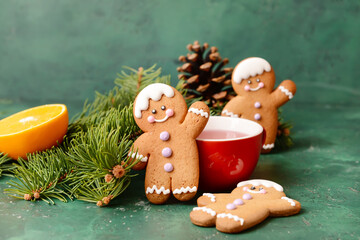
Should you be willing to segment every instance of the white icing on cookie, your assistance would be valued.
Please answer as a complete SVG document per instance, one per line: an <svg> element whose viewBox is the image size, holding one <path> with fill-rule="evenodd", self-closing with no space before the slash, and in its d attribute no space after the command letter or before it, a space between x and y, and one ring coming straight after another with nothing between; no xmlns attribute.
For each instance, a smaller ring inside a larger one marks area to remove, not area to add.
<svg viewBox="0 0 360 240"><path fill-rule="evenodd" d="M269 72L271 71L271 66L265 59L257 57L253 57L246 59L239 63L235 68L233 72L232 78L235 83L240 84L242 80L247 79L250 77L254 77L254 76L263 74L264 71Z"/></svg>
<svg viewBox="0 0 360 240"><path fill-rule="evenodd" d="M295 206L296 204L294 200L287 197L281 197L281 199L283 199L287 201L292 205L290 206Z"/></svg>
<svg viewBox="0 0 360 240"><path fill-rule="evenodd" d="M164 122L170 117L166 115L164 118L159 120L155 119L153 120L156 122L160 122L158 123Z"/></svg>
<svg viewBox="0 0 360 240"><path fill-rule="evenodd" d="M283 187L280 185L274 182L267 180L258 179L255 179L251 180L243 181L237 184L237 187L240 187L251 184L251 185L255 186L259 186L262 185L269 188L270 187L272 187L276 189L277 191L282 192L283 192Z"/></svg>
<svg viewBox="0 0 360 240"><path fill-rule="evenodd" d="M136 153L131 153L133 154L129 153L129 156L134 159L134 157L137 161L139 158L141 162L147 162L148 160L148 158L143 156L143 155Z"/></svg>
<svg viewBox="0 0 360 240"><path fill-rule="evenodd" d="M188 111L188 112L192 112L198 115L201 115L203 117L208 118L208 116L209 116L207 112L205 112L201 109L194 108L190 108Z"/></svg>
<svg viewBox="0 0 360 240"><path fill-rule="evenodd" d="M262 88L261 85L259 85L255 88L249 88L250 91L256 91Z"/></svg>
<svg viewBox="0 0 360 240"><path fill-rule="evenodd" d="M244 219L232 214L228 213L220 213L222 214L218 214L217 217L218 218L223 218L228 217L226 218L232 219L236 221L240 222L241 225L245 224L244 223Z"/></svg>
<svg viewBox="0 0 360 240"><path fill-rule="evenodd" d="M217 213L213 210L209 208L205 207L197 207L193 208L193 211L203 211L211 215L211 216L215 216L216 214Z"/></svg>
<svg viewBox="0 0 360 240"><path fill-rule="evenodd" d="M175 189L173 192L173 194L179 194L186 193L191 192L189 193L195 192L197 191L197 187L195 186L191 188L189 186L185 188L183 187L182 187L179 189Z"/></svg>
<svg viewBox="0 0 360 240"><path fill-rule="evenodd" d="M221 112L224 114L231 117L235 118L239 118L239 116L238 115L233 113L233 112L228 111L228 110L225 109Z"/></svg>
<svg viewBox="0 0 360 240"><path fill-rule="evenodd" d="M279 89L280 90L286 95L290 98L288 99L292 99L293 97L293 96L292 92L291 92L283 86L280 86Z"/></svg>
<svg viewBox="0 0 360 240"><path fill-rule="evenodd" d="M162 193L166 195L170 193L170 189L165 189L162 185L159 190L156 186L157 185L153 185L153 187L152 188L148 187L147 186L146 194L152 193L150 194L154 193L155 190L156 194L160 194Z"/></svg>
<svg viewBox="0 0 360 240"><path fill-rule="evenodd" d="M212 202L216 202L216 200L214 199L216 199L215 195L214 195L210 193L203 193L203 196L209 197L211 201Z"/></svg>
<svg viewBox="0 0 360 240"><path fill-rule="evenodd" d="M266 144L263 145L263 149L270 149L274 148L274 143L270 143L272 144L268 144L264 145Z"/></svg>
<svg viewBox="0 0 360 240"><path fill-rule="evenodd" d="M138 95L136 99L136 103L134 107L135 117L140 119L142 116L141 111L146 110L148 109L149 105L149 101L150 99L154 101L159 101L163 95L170 98L174 96L175 93L173 89L168 85L160 83L155 83L150 85L149 85L142 90Z"/></svg>

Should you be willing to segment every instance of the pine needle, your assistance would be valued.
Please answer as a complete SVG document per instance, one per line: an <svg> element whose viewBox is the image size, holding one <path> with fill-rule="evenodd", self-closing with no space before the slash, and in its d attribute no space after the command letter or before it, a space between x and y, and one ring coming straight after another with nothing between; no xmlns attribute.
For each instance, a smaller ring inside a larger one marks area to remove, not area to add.
<svg viewBox="0 0 360 240"><path fill-rule="evenodd" d="M4 191L10 195L16 198L34 201L39 199L51 204L55 204L55 199L65 202L75 197L79 200L91 202L96 202L98 206L108 205L110 201L118 196L129 186L132 177L137 176L131 173L131 167L135 165L136 161L130 163L128 155L134 140L142 133L133 119L133 109L132 105L137 93L150 84L160 82L170 84L170 76L160 76L162 70L155 65L147 69L139 68L139 70L127 67L119 74L115 81L116 86L106 94L96 92L94 102L85 101L83 111L72 119L63 142L59 147L43 152L28 155L28 161L20 160L15 165L14 173L15 179L7 183L12 187ZM10 160L4 156L0 156L0 164L2 170L5 163Z"/></svg>
<svg viewBox="0 0 360 240"><path fill-rule="evenodd" d="M0 177L4 175L8 176L12 176L12 170L16 169L14 168L16 167L12 165L12 159L1 153L0 154Z"/></svg>

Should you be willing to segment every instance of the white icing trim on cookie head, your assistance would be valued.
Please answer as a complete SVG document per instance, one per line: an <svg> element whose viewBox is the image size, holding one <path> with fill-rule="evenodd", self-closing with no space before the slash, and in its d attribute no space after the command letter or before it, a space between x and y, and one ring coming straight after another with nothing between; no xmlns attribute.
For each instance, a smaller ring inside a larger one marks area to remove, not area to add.
<svg viewBox="0 0 360 240"><path fill-rule="evenodd" d="M250 184L254 186L258 186L262 185L269 188L272 187L276 189L277 191L282 192L283 192L283 187L280 185L274 182L268 180L258 179L255 179L251 180L243 181L237 184L237 187L241 187Z"/></svg>
<svg viewBox="0 0 360 240"><path fill-rule="evenodd" d="M136 99L136 102L134 107L134 111L135 117L140 119L142 116L141 111L147 110L149 106L149 101L150 99L154 101L159 101L163 95L170 98L174 96L175 94L173 88L168 85L161 83L155 83L150 85L149 85L142 90L138 95Z"/></svg>
<svg viewBox="0 0 360 240"><path fill-rule="evenodd" d="M242 80L247 79L254 76L263 74L264 71L269 72L271 71L271 66L265 59L257 57L252 57L244 60L239 63L235 68L233 72L232 78L235 83L240 84Z"/></svg>
<svg viewBox="0 0 360 240"><path fill-rule="evenodd" d="M194 206L193 211L202 211L207 213L211 215L211 216L215 216L216 214L217 213L213 210L209 208L205 207L195 207Z"/></svg>

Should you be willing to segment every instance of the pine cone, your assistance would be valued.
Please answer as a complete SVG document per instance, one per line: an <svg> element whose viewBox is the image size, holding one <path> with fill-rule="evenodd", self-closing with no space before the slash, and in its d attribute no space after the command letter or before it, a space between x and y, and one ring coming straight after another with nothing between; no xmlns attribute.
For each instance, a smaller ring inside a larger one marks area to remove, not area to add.
<svg viewBox="0 0 360 240"><path fill-rule="evenodd" d="M230 61L226 58L222 59L216 47L211 47L209 50L209 44L205 43L201 46L197 40L192 44L188 44L187 49L191 52L184 56L180 56L178 60L185 63L182 66L177 68L177 71L181 73L177 77L185 82L183 87L187 89L186 99L191 99L201 97L211 107L216 107L221 106L229 100L233 94L233 90L231 86L231 78L232 68L223 68Z"/></svg>

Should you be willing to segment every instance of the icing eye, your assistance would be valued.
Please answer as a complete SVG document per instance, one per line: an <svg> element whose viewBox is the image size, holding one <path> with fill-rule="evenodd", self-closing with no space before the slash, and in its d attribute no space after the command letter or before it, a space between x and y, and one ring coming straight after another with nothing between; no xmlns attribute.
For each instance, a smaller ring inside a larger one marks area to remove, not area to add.
<svg viewBox="0 0 360 240"><path fill-rule="evenodd" d="M252 81L248 80L248 84L251 84L251 82Z"/></svg>
<svg viewBox="0 0 360 240"><path fill-rule="evenodd" d="M154 110L153 108L152 113L155 114L156 112L155 108Z"/></svg>
<svg viewBox="0 0 360 240"><path fill-rule="evenodd" d="M258 82L260 82L260 79L255 80Z"/></svg>
<svg viewBox="0 0 360 240"><path fill-rule="evenodd" d="M262 186L261 188L260 186L259 191L263 190Z"/></svg>
<svg viewBox="0 0 360 240"><path fill-rule="evenodd" d="M165 106L161 106L161 109L164 110L167 108Z"/></svg>
<svg viewBox="0 0 360 240"><path fill-rule="evenodd" d="M255 186L253 186L249 189L254 190L256 189Z"/></svg>

